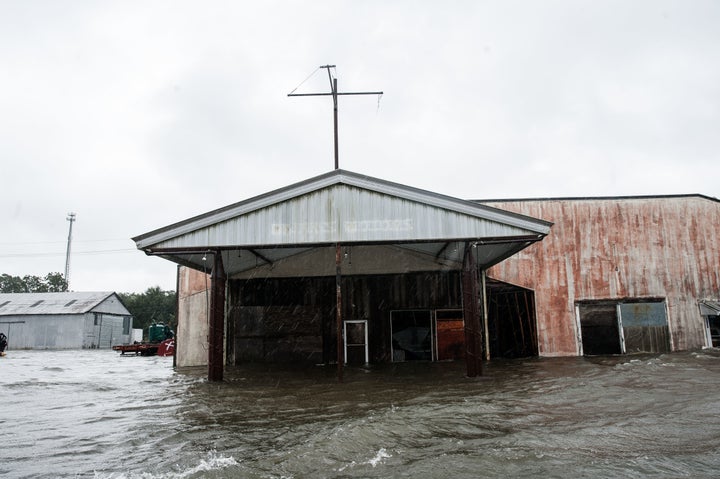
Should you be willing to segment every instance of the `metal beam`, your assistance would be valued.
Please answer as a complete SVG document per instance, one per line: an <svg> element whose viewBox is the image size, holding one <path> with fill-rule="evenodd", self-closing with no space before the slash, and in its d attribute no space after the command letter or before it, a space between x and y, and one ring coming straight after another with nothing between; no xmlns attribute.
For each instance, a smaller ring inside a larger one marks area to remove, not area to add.
<svg viewBox="0 0 720 479"><path fill-rule="evenodd" d="M247 251L259 258L268 264L271 265L273 264L273 261L268 258L260 253L253 249L248 248ZM242 251L240 248L238 251Z"/></svg>

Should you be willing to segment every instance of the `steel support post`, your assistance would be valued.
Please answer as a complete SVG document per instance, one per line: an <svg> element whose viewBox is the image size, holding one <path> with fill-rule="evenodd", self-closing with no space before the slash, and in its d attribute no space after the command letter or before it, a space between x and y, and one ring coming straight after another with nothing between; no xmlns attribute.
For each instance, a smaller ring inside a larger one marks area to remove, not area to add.
<svg viewBox="0 0 720 479"><path fill-rule="evenodd" d="M478 280L477 267L473 253L473 247L471 243L466 243L464 254L462 274L462 287L463 309L465 328L465 354L467 374L468 377L475 377L483 374L482 367L482 349L480 319L478 300Z"/></svg>
<svg viewBox="0 0 720 479"><path fill-rule="evenodd" d="M344 353L343 352L343 327L342 304L342 289L341 285L342 281L341 268L342 256L339 242L336 246L336 301L337 353L337 366L338 382L342 382L343 380Z"/></svg>
<svg viewBox="0 0 720 479"><path fill-rule="evenodd" d="M224 357L224 337L226 277L223 265L221 251L216 251L213 255L213 265L211 276L210 308L209 329L208 368L208 381L223 381Z"/></svg>

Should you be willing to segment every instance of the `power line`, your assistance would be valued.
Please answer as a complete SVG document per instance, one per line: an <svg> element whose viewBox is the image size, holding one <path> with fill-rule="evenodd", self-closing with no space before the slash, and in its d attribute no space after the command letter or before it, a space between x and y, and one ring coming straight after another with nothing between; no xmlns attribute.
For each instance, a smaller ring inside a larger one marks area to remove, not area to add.
<svg viewBox="0 0 720 479"><path fill-rule="evenodd" d="M9 242L0 242L0 246L32 245L49 244L66 244L66 239L61 241L31 241ZM79 243L88 243L107 242L132 241L128 238L110 238L108 239L101 239L79 240L74 239L73 242L74 244Z"/></svg>
<svg viewBox="0 0 720 479"><path fill-rule="evenodd" d="M66 254L65 252L32 252L28 253L8 253L0 254L0 258L10 258L33 257L41 257L62 256ZM139 250L132 248L126 248L124 249L119 249L97 250L73 252L73 255L89 255L110 254L136 252Z"/></svg>

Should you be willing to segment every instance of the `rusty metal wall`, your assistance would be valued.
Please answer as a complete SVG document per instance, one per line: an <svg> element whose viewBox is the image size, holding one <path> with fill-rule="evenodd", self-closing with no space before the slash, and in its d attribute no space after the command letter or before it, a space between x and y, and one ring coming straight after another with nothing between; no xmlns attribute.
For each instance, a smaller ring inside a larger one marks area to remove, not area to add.
<svg viewBox="0 0 720 479"><path fill-rule="evenodd" d="M576 301L600 299L663 298L667 301L672 350L686 350L706 346L704 324L698 308L698 300L717 298L720 294L720 240L717 234L720 223L720 201L699 195L657 197L494 201L489 205L553 222L551 233L541 242L533 245L489 270L490 277L535 290L538 326L539 354L546 356L578 355L578 340L575 313Z"/></svg>

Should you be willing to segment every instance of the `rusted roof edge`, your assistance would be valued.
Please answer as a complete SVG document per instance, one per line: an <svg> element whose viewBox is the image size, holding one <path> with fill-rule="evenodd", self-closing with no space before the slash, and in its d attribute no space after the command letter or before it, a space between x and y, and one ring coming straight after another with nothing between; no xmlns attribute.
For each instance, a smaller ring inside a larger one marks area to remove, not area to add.
<svg viewBox="0 0 720 479"><path fill-rule="evenodd" d="M519 198L495 199L475 199L469 201L480 203L493 203L516 202L545 201L584 201L607 200L627 200L650 199L696 198L698 198L720 203L720 199L706 195L697 193L690 193L688 194L647 195L602 196L590 197L592 196L582 197L541 197Z"/></svg>

